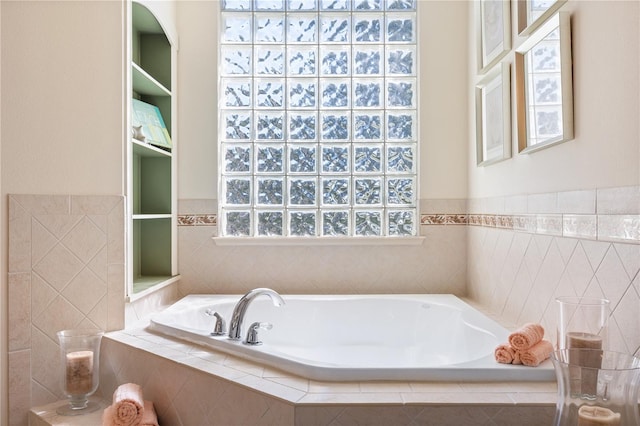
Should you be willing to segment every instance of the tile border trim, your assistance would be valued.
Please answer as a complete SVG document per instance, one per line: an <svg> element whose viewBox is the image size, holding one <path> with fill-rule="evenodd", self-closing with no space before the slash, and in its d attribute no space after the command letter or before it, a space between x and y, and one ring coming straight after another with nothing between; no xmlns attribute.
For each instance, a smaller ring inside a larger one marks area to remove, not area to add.
<svg viewBox="0 0 640 426"><path fill-rule="evenodd" d="M606 215L578 214L516 214L512 215L496 214L476 214L443 213L439 214L420 214L420 226L436 226L465 225L510 230L535 234L566 237L591 240L640 244L640 215L618 215L614 214ZM217 214L189 214L187 215L178 215L178 226L217 226Z"/></svg>

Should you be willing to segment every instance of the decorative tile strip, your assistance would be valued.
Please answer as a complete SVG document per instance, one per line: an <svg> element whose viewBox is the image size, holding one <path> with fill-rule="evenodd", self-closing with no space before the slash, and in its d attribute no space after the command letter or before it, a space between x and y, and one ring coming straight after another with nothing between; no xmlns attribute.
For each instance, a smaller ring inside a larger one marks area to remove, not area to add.
<svg viewBox="0 0 640 426"><path fill-rule="evenodd" d="M563 215L563 228L562 232L563 236L585 239L595 240L597 237L597 215Z"/></svg>
<svg viewBox="0 0 640 426"><path fill-rule="evenodd" d="M468 215L468 223L469 225L480 226L482 225L482 215L478 214L472 214Z"/></svg>
<svg viewBox="0 0 640 426"><path fill-rule="evenodd" d="M558 236L562 236L563 226L563 222L562 215L558 214L550 214L548 215L537 215L537 224L536 233L541 234Z"/></svg>
<svg viewBox="0 0 640 426"><path fill-rule="evenodd" d="M597 240L618 241L634 243L640 243L640 215L598 215L597 236Z"/></svg>
<svg viewBox="0 0 640 426"><path fill-rule="evenodd" d="M204 214L202 215L178 215L178 226L217 226L217 214Z"/></svg>
<svg viewBox="0 0 640 426"><path fill-rule="evenodd" d="M514 223L513 216L499 215L500 216L496 216L496 226L497 228L506 229L513 229L514 225Z"/></svg>
<svg viewBox="0 0 640 426"><path fill-rule="evenodd" d="M466 214L422 214L420 224L423 225L465 225L469 222Z"/></svg>
<svg viewBox="0 0 640 426"><path fill-rule="evenodd" d="M534 215L536 214L514 215L467 214L420 214L420 225L424 226L441 225L464 225L479 226L503 229L510 229L521 232L594 240L620 242L640 244L640 215L604 215L558 214ZM217 214L190 214L178 216L178 226L217 226Z"/></svg>

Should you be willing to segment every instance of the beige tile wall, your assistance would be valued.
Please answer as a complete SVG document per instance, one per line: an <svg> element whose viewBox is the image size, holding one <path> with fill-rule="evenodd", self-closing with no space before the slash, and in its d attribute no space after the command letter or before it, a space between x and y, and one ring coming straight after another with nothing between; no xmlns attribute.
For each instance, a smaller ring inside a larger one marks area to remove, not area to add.
<svg viewBox="0 0 640 426"><path fill-rule="evenodd" d="M216 200L179 200L179 212L183 226L179 226L179 269L181 276L178 292L182 295L204 293L242 294L255 287L271 287L284 294L314 294L415 293L451 293L462 296L466 291L466 251L467 227L456 224L429 227L421 226L421 235L425 237L421 245L394 246L390 245L352 246L239 246L217 245L212 238L217 232L215 221L207 220L217 214ZM420 210L426 213L465 213L466 200L422 200Z"/></svg>
<svg viewBox="0 0 640 426"><path fill-rule="evenodd" d="M9 195L9 225L8 308L9 321L8 340L10 425L25 425L29 408L59 399L62 395L60 389L57 331L72 328L96 328L104 330L116 330L124 327L124 285L125 281L124 228L124 198L119 196L21 195Z"/></svg>
<svg viewBox="0 0 640 426"><path fill-rule="evenodd" d="M540 321L553 333L554 324L553 298L568 294L603 296L612 299L611 337L615 349L637 353L640 349L640 230L640 191L637 187L476 200L467 203L460 200L434 200L421 203L424 242L421 246L338 247L280 247L216 246L211 238L216 230L210 221L179 228L179 270L183 277L177 294L174 287L154 300L139 301L126 310L133 320L177 295L193 293L241 293L255 286L271 286L285 293L449 292L471 296L514 325L527 321ZM29 406L41 405L59 397L55 365L58 348L54 333L59 329L89 325L112 331L124 326L124 205L122 197L13 195L9 201L9 391L11 424L23 424ZM330 417L334 425L353 420L353 416L408 416L412 421L445 415L452 407L390 407L383 413L368 409L361 413L357 407L335 407L295 409L295 420ZM199 412L190 403L212 385L207 377L194 377L195 387L188 386L160 401L169 404L175 415L196 417L181 424L194 424L207 413L206 402L198 402ZM146 358L134 359L122 353L119 364L110 366L114 379L141 380L160 391L169 384L154 382L159 374L148 371ZM486 424L508 424L509 408L480 407L463 411L471 417L487 419ZM215 215L215 203L210 200L182 200L180 215ZM564 218L575 216L587 223L576 238L572 227L565 227ZM275 407L272 412L291 421L292 412L286 404ZM535 218L535 227L516 228L516 217ZM484 219L467 227L460 219L479 215ZM530 408L534 417L547 409ZM526 407L514 407L520 417ZM271 404L258 397L257 405ZM543 218L560 216L560 222Z"/></svg>

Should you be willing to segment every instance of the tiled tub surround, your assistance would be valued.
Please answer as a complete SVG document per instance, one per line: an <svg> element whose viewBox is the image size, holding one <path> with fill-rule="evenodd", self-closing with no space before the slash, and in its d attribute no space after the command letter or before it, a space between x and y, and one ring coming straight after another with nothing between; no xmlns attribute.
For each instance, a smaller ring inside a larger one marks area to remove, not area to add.
<svg viewBox="0 0 640 426"><path fill-rule="evenodd" d="M61 397L59 374L59 352L56 332L63 329L87 327L105 330L117 330L124 327L124 285L125 275L124 252L124 199L120 196L21 195L10 195L9 199L8 332L9 395L9 425L27 425L27 413L30 407L54 401Z"/></svg>
<svg viewBox="0 0 640 426"><path fill-rule="evenodd" d="M555 411L556 391L555 382L476 383L395 381L391 382L320 382L306 379L198 346L151 333L140 326L108 334L103 340L101 383L103 393L109 395L120 383L133 382L141 384L145 397L154 401L161 424L181 426L232 425L333 425L427 425L450 426L481 425L513 425L516 418L521 426L538 426L551 423Z"/></svg>
<svg viewBox="0 0 640 426"><path fill-rule="evenodd" d="M446 225L450 217L560 215L610 216L630 224L640 216L640 187L631 187L474 200L467 202L459 200L428 200L421 202L422 218L438 223L421 225L422 246L398 250L398 258L417 250L398 270L408 265L411 273L399 278L395 287L391 273L379 278L366 269L397 248L331 247L349 255L350 264L322 248L283 247L270 254L275 247L217 247L211 239L217 229L209 223L179 227L181 283L178 291L172 286L155 296L127 305L127 324L187 293L241 293L258 285L272 286L283 292L329 293L402 292L452 292L445 281L452 278L455 290L496 313L495 318L510 328L526 320L541 320L549 329L555 316L552 298L562 294L597 294L612 298L612 341L617 349L638 353L640 342L640 277L640 244L635 240L616 242L546 233L543 227L526 231L495 227L489 219L482 226ZM149 334L140 328L127 329L104 338L102 389L108 394L118 382L133 381L140 383L161 409L161 415L170 424L207 424L217 419L221 424L227 415L246 423L308 424L309 415L315 420L310 424L351 424L357 419L380 419L381 424L423 424L445 424L441 419L450 417L455 424L512 424L514 418L523 419L522 424L550 423L555 401L555 384L412 383L317 383L290 376L218 354L203 352L201 348ZM12 308L10 315L10 372L11 424L22 424L28 405L42 405L56 396L29 375L30 359L58 352L53 340L31 325L32 312ZM10 220L10 306L40 306L56 299L46 287L31 284L31 270L16 269L16 261L32 251L30 238L15 238L15 227L31 223L31 207ZM216 206L212 200L181 200L180 215L216 215ZM352 273L323 286L331 275L317 268L336 258L341 269ZM404 282L421 273L429 277L412 286ZM47 206L51 196L42 196L29 203ZM249 412L236 401L251 401L257 410ZM292 265L280 262L280 255L299 260ZM22 276L30 285L18 285L15 280ZM637 235L637 225L627 225L632 235ZM367 260L353 263L359 253ZM295 392L293 397L282 396L283 392ZM17 345L16 335L26 337ZM42 372L34 367L33 378ZM125 244L122 233L115 238ZM284 280L276 280L280 270Z"/></svg>

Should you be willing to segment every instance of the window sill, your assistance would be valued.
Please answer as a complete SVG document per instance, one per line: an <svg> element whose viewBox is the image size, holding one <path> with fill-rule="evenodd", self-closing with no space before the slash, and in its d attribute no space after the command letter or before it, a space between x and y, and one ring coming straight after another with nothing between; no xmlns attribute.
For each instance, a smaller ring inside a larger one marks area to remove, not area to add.
<svg viewBox="0 0 640 426"><path fill-rule="evenodd" d="M215 244L221 246L379 246L414 246L421 245L426 238L422 236L416 236L414 237L212 237Z"/></svg>

